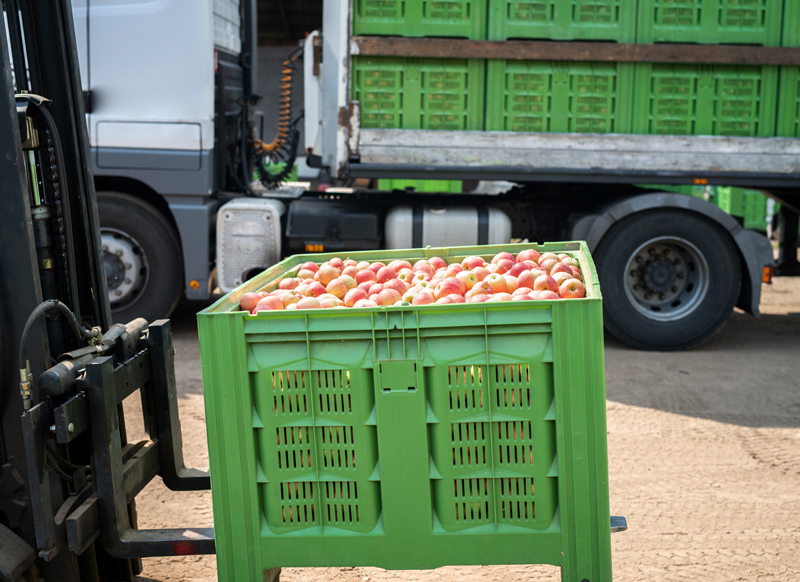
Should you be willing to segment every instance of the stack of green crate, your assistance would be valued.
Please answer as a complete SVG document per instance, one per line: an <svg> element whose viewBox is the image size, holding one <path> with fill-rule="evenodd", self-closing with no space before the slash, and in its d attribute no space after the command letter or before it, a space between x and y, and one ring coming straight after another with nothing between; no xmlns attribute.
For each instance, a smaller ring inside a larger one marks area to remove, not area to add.
<svg viewBox="0 0 800 582"><path fill-rule="evenodd" d="M380 179L378 182L378 189L382 191L403 190L412 189L417 192L440 193L462 193L463 189L463 184L461 180L419 180L397 179Z"/></svg>
<svg viewBox="0 0 800 582"><path fill-rule="evenodd" d="M780 97L778 113L778 131L776 135L783 137L800 137L800 67L781 67L780 80ZM783 36L783 46L800 47L800 0L786 0Z"/></svg>
<svg viewBox="0 0 800 582"><path fill-rule="evenodd" d="M587 298L549 301L278 311L250 315L237 309L243 292L275 289L279 280L308 260L319 263L334 258L332 254L292 256L261 274L197 315L207 419L218 572L220 581L255 581L272 567L375 566L391 569L425 569L451 564L553 564L561 567L564 582L611 580L611 558L602 313L602 302L596 273L586 243L555 243L538 246L540 251L566 252L579 260L587 288ZM353 260L384 261L441 257L450 263L476 253L488 259L501 250L515 253L531 245L494 246L350 253Z"/></svg>

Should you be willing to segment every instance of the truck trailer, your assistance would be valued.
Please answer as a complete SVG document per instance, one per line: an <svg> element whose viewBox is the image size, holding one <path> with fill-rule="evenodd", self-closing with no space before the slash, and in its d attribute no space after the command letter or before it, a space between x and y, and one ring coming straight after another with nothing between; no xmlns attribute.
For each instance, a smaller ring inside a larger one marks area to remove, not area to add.
<svg viewBox="0 0 800 582"><path fill-rule="evenodd" d="M784 272L796 265L796 238L800 161L799 0L786 0L735 11L716 2L682 15L660 0L606 1L575 7L559 0L546 4L509 0L404 3L367 0L324 0L322 30L311 32L287 63L280 82L281 110L262 113L284 120L276 140L267 145L259 133L258 95L254 95L255 1L201 2L170 0L156 4L79 2L73 2L112 310L123 320L135 311L155 318L167 314L183 292L192 299L206 299L217 286L225 293L259 270L296 251L335 251L528 241L586 240L596 258L605 293L605 326L626 343L642 349L686 349L710 339L736 307L757 316L761 286L774 264L770 241L704 200L652 189L652 184L736 185L762 190L781 204L785 217L781 255ZM306 163L320 170L320 178L305 186L272 179L274 168L292 164L301 146ZM301 60L304 96L301 108L290 95L299 78ZM305 144L295 144L301 125Z"/></svg>

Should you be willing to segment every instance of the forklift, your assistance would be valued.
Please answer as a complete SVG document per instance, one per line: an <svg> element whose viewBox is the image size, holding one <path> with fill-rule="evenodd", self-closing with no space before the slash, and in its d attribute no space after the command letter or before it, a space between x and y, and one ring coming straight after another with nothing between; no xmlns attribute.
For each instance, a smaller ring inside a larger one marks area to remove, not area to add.
<svg viewBox="0 0 800 582"><path fill-rule="evenodd" d="M138 529L135 497L157 475L173 491L209 489L209 473L184 467L177 403L171 330L169 320L148 322L140 318L125 324L111 322L102 249L70 0L5 0L6 28L0 27L0 65L3 74L0 95L0 179L3 210L0 214L0 534L0 582L57 581L61 582L130 581L142 571L142 557L214 554L214 528ZM122 401L139 389L147 439L136 443L127 441ZM276 580L280 571L276 569L268 578Z"/></svg>

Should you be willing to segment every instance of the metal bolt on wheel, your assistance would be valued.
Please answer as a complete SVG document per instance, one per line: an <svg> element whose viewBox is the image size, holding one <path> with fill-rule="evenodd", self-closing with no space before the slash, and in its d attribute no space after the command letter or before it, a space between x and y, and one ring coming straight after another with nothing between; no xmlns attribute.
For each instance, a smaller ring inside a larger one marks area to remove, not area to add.
<svg viewBox="0 0 800 582"><path fill-rule="evenodd" d="M120 308L132 302L147 284L149 279L149 271L147 257L138 241L129 234L113 228L102 228L101 231L106 275L109 293L109 299L112 309Z"/></svg>

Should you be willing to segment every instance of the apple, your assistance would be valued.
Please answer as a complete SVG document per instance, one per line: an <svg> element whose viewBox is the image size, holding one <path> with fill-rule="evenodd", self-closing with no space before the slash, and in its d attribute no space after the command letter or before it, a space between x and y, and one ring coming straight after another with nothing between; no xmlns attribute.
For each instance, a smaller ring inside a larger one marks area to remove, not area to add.
<svg viewBox="0 0 800 582"><path fill-rule="evenodd" d="M384 263L380 262L374 262L369 265L368 269L371 270L376 273L382 268L386 266Z"/></svg>
<svg viewBox="0 0 800 582"><path fill-rule="evenodd" d="M563 298L582 298L586 296L586 289L584 284L580 281L574 278L571 278L563 282L559 288L558 294Z"/></svg>
<svg viewBox="0 0 800 582"><path fill-rule="evenodd" d="M326 287L322 283L318 282L314 282L309 285L307 290L305 291L304 295L308 297L317 297L321 295L326 292Z"/></svg>
<svg viewBox="0 0 800 582"><path fill-rule="evenodd" d="M302 296L305 296L310 284L306 284L304 283L300 285L293 290L297 293Z"/></svg>
<svg viewBox="0 0 800 582"><path fill-rule="evenodd" d="M575 258L570 256L567 256L567 257L560 260L560 262L572 267L579 268L580 266L579 260Z"/></svg>
<svg viewBox="0 0 800 582"><path fill-rule="evenodd" d="M345 285L346 285L348 290L357 287L357 283L354 278L345 274L343 274L338 278L343 281L344 281Z"/></svg>
<svg viewBox="0 0 800 582"><path fill-rule="evenodd" d="M434 303L435 299L433 295L429 293L424 292L420 292L415 295L412 301L412 305L425 305L429 304Z"/></svg>
<svg viewBox="0 0 800 582"><path fill-rule="evenodd" d="M558 262L557 258L543 258L539 263L539 267L543 270L549 272Z"/></svg>
<svg viewBox="0 0 800 582"><path fill-rule="evenodd" d="M273 308L268 305L263 304L261 305L256 305L252 311L250 315L254 315L262 311L270 311L274 310Z"/></svg>
<svg viewBox="0 0 800 582"><path fill-rule="evenodd" d="M503 274L502 277L506 280L507 288L507 292L512 293L517 288L518 282L517 278L507 274Z"/></svg>
<svg viewBox="0 0 800 582"><path fill-rule="evenodd" d="M428 262L436 269L442 269L447 267L445 260L439 256L428 259Z"/></svg>
<svg viewBox="0 0 800 582"><path fill-rule="evenodd" d="M356 264L356 268L360 271L363 270L368 269L370 265L370 261L361 261Z"/></svg>
<svg viewBox="0 0 800 582"><path fill-rule="evenodd" d="M552 276L559 272L563 272L572 275L571 267L561 262L557 262L550 270L550 275Z"/></svg>
<svg viewBox="0 0 800 582"><path fill-rule="evenodd" d="M507 291L507 283L505 279L502 275L496 273L488 276L485 280L490 286L493 293L499 293Z"/></svg>
<svg viewBox="0 0 800 582"><path fill-rule="evenodd" d="M424 281L430 281L431 277L428 273L422 272L416 272L411 280L413 284L417 284Z"/></svg>
<svg viewBox="0 0 800 582"><path fill-rule="evenodd" d="M491 296L487 302L506 302L512 300L512 295L505 292L500 292L502 293L497 293Z"/></svg>
<svg viewBox="0 0 800 582"><path fill-rule="evenodd" d="M449 296L445 296L440 298L435 301L436 304L452 304L456 302Z"/></svg>
<svg viewBox="0 0 800 582"><path fill-rule="evenodd" d="M310 261L305 263L299 268L302 270L309 270L315 273L319 270L319 265L313 262Z"/></svg>
<svg viewBox="0 0 800 582"><path fill-rule="evenodd" d="M353 259L346 259L344 262L344 266L345 268L348 267L353 266L351 267L356 267L358 263Z"/></svg>
<svg viewBox="0 0 800 582"><path fill-rule="evenodd" d="M558 286L555 280L550 276L545 274L540 276L536 278L533 289L542 291L547 290L554 292L558 292Z"/></svg>
<svg viewBox="0 0 800 582"><path fill-rule="evenodd" d="M557 255L559 260L560 261L566 258L570 257L570 255L566 253L560 253Z"/></svg>
<svg viewBox="0 0 800 582"><path fill-rule="evenodd" d="M367 299L361 299L354 304L353 307L357 308L366 307L377 307L377 303L371 300Z"/></svg>
<svg viewBox="0 0 800 582"><path fill-rule="evenodd" d="M403 281L397 278L387 281L384 285L384 289L393 289L402 295L408 290L409 286Z"/></svg>
<svg viewBox="0 0 800 582"><path fill-rule="evenodd" d="M300 283L302 279L296 278L287 278L279 281L279 288L288 290L296 288Z"/></svg>
<svg viewBox="0 0 800 582"><path fill-rule="evenodd" d="M401 269L411 269L412 266L410 262L406 260L392 260L387 266L392 269L398 273Z"/></svg>
<svg viewBox="0 0 800 582"><path fill-rule="evenodd" d="M336 278L340 276L340 271L336 268L331 265L323 264L317 272L314 277L321 285L326 285Z"/></svg>
<svg viewBox="0 0 800 582"><path fill-rule="evenodd" d="M261 298L260 294L253 292L248 292L241 295L239 304L241 312L242 311L252 312Z"/></svg>
<svg viewBox="0 0 800 582"><path fill-rule="evenodd" d="M490 295L484 294L476 294L465 301L468 303L476 303L485 302L489 300L490 299Z"/></svg>
<svg viewBox="0 0 800 582"><path fill-rule="evenodd" d="M517 276L517 288L528 288L533 289L534 284L536 277L530 270L526 270L521 273Z"/></svg>
<svg viewBox="0 0 800 582"><path fill-rule="evenodd" d="M460 264L456 263L448 266L444 273L444 278L454 277L460 272L464 271Z"/></svg>
<svg viewBox="0 0 800 582"><path fill-rule="evenodd" d="M358 285L357 288L361 289L368 293L371 287L376 282L372 281L368 280L368 281L363 282Z"/></svg>
<svg viewBox="0 0 800 582"><path fill-rule="evenodd" d="M343 305L343 302L335 296L330 295L323 298L319 298L320 307L326 309L333 308L338 306Z"/></svg>
<svg viewBox="0 0 800 582"><path fill-rule="evenodd" d="M459 294L452 294L448 296L452 299L453 299L454 303L465 303L465 297Z"/></svg>
<svg viewBox="0 0 800 582"><path fill-rule="evenodd" d="M401 300L410 304L412 303L413 299L419 291L419 290L415 288L411 288L402 295Z"/></svg>
<svg viewBox="0 0 800 582"><path fill-rule="evenodd" d="M371 296L380 293L384 288L383 284L377 283L374 284L369 287L368 295Z"/></svg>
<svg viewBox="0 0 800 582"><path fill-rule="evenodd" d="M411 281L414 276L413 270L409 268L403 268L398 271L397 278L405 282L410 284Z"/></svg>
<svg viewBox="0 0 800 582"><path fill-rule="evenodd" d="M314 297L304 297L295 304L297 309L316 309L321 308L319 300Z"/></svg>
<svg viewBox="0 0 800 582"><path fill-rule="evenodd" d="M288 305L296 304L303 296L290 292L282 295L281 298L285 310L290 306Z"/></svg>
<svg viewBox="0 0 800 582"><path fill-rule="evenodd" d="M451 294L460 294L466 291L463 287L464 284L454 277L449 279L446 279L437 284L434 290L434 296L436 300Z"/></svg>
<svg viewBox="0 0 800 582"><path fill-rule="evenodd" d="M552 275L552 277L556 282L559 287L565 281L574 278L572 273L563 272L559 272Z"/></svg>
<svg viewBox="0 0 800 582"><path fill-rule="evenodd" d="M531 269L524 263L517 263L506 273L517 278L521 272Z"/></svg>
<svg viewBox="0 0 800 582"><path fill-rule="evenodd" d="M478 282L478 277L473 271L463 270L455 274L455 278L460 281L464 286L467 292Z"/></svg>
<svg viewBox="0 0 800 582"><path fill-rule="evenodd" d="M513 268L515 264L513 260L505 259L501 259L496 262L496 268L495 272L499 274L503 274L508 272Z"/></svg>
<svg viewBox="0 0 800 582"><path fill-rule="evenodd" d="M518 295L513 295L512 297L512 301L514 301L532 300L531 296L527 294L522 294Z"/></svg>
<svg viewBox="0 0 800 582"><path fill-rule="evenodd" d="M437 277L433 277L429 282L431 287L434 288L444 279Z"/></svg>
<svg viewBox="0 0 800 582"><path fill-rule="evenodd" d="M527 295L533 292L533 288L523 287L519 287L514 291L512 292L512 296L525 295Z"/></svg>
<svg viewBox="0 0 800 582"><path fill-rule="evenodd" d="M485 268L489 271L490 274L493 274L497 272L497 264L491 263L493 264L487 264Z"/></svg>
<svg viewBox="0 0 800 582"><path fill-rule="evenodd" d="M434 274L433 277L434 278L446 279L445 278L446 269L442 268L443 269L437 269Z"/></svg>
<svg viewBox="0 0 800 582"><path fill-rule="evenodd" d="M413 265L412 270L416 273L425 273L432 277L436 270L431 264L424 260L420 260Z"/></svg>
<svg viewBox="0 0 800 582"><path fill-rule="evenodd" d="M478 256L468 256L461 262L461 266L466 270L472 270L478 267L484 267L486 264L482 258Z"/></svg>
<svg viewBox="0 0 800 582"><path fill-rule="evenodd" d="M316 272L317 271L313 271L306 269L300 269L297 274L299 279L303 280L308 279L313 279Z"/></svg>
<svg viewBox="0 0 800 582"><path fill-rule="evenodd" d="M537 300L542 292L541 290L533 290L529 295L533 300Z"/></svg>
<svg viewBox="0 0 800 582"><path fill-rule="evenodd" d="M332 259L328 262L331 266L339 270L343 269L344 267L344 263L342 259L337 257Z"/></svg>
<svg viewBox="0 0 800 582"><path fill-rule="evenodd" d="M355 275L359 272L358 271L354 265L348 265L344 267L342 271L342 275L348 276L355 279Z"/></svg>
<svg viewBox="0 0 800 582"><path fill-rule="evenodd" d="M526 260L521 263L525 265L530 269L534 269L538 268L538 263L535 262L531 260Z"/></svg>
<svg viewBox="0 0 800 582"><path fill-rule="evenodd" d="M552 259L558 261L558 255L552 252L546 252L541 255L540 260L535 262L541 264L541 260Z"/></svg>
<svg viewBox="0 0 800 582"><path fill-rule="evenodd" d="M517 262L532 261L537 264L539 259L540 254L537 250L533 249L526 249L518 253L516 259Z"/></svg>
<svg viewBox="0 0 800 582"><path fill-rule="evenodd" d="M378 283L384 283L388 281L397 277L397 274L395 270L389 267L382 267L377 271L376 275L376 279Z"/></svg>
<svg viewBox="0 0 800 582"><path fill-rule="evenodd" d="M502 260L509 260L515 263L515 257L511 253L505 252L500 252L493 257L490 262L495 264Z"/></svg>
<svg viewBox="0 0 800 582"><path fill-rule="evenodd" d="M293 303L291 304L290 304L285 307L285 310L296 310L297 308L297 303Z"/></svg>
<svg viewBox="0 0 800 582"><path fill-rule="evenodd" d="M583 281L582 273L581 272L579 268L575 267L571 267L571 268L574 278L578 279L582 281Z"/></svg>
<svg viewBox="0 0 800 582"><path fill-rule="evenodd" d="M326 292L334 296L339 299L343 299L345 295L349 289L345 282L341 278L337 278L330 282L326 287Z"/></svg>
<svg viewBox="0 0 800 582"><path fill-rule="evenodd" d="M384 288L378 295L378 300L375 302L379 305L391 305L400 300L401 300L401 294L394 289Z"/></svg>
<svg viewBox="0 0 800 582"><path fill-rule="evenodd" d="M548 290L542 290L536 298L538 300L547 300L560 299L558 293Z"/></svg>
<svg viewBox="0 0 800 582"><path fill-rule="evenodd" d="M345 306L349 307L353 307L356 302L362 299L366 299L368 296L367 292L360 288L355 288L347 291L344 297Z"/></svg>
<svg viewBox="0 0 800 582"><path fill-rule="evenodd" d="M476 267L471 270L476 276L479 281L483 281L487 276L491 274L489 270L482 266L480 267Z"/></svg>
<svg viewBox="0 0 800 582"><path fill-rule="evenodd" d="M362 283L366 281L377 281L376 273L373 271L368 269L364 269L357 272L355 276L355 280L358 284Z"/></svg>

